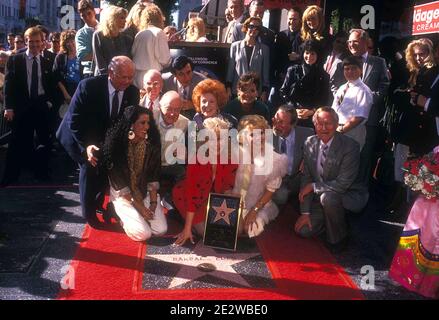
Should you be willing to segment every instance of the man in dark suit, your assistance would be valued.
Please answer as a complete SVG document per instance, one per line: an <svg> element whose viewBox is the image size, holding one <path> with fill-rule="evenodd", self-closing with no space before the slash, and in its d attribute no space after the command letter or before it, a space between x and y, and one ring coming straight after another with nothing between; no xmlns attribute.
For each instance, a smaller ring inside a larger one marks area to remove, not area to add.
<svg viewBox="0 0 439 320"><path fill-rule="evenodd" d="M416 93L412 93L412 98L418 106L423 107L426 112L432 116L436 117L436 129L439 136L439 74L434 81L431 87L431 96L432 97L428 98L422 95L417 95Z"/></svg>
<svg viewBox="0 0 439 320"><path fill-rule="evenodd" d="M302 19L302 11L297 7L288 10L288 29L279 32L276 37L276 42L275 46L276 50L276 69L282 81L285 77L288 67L294 64L300 64L302 60L300 53L300 46L303 42L300 34Z"/></svg>
<svg viewBox="0 0 439 320"><path fill-rule="evenodd" d="M296 126L298 118L296 110L293 106L284 105L280 106L272 120L274 133L273 142L274 150L278 153L285 153L288 157L288 171L286 176L282 180L282 186L273 194L273 200L278 206L286 204L291 197L297 199L299 194L301 175L302 177L301 168L303 164L303 146L306 139L314 134L314 131L310 128Z"/></svg>
<svg viewBox="0 0 439 320"><path fill-rule="evenodd" d="M7 63L4 88L5 96L5 110L4 115L7 121L11 121L12 134L7 153L5 171L2 181L2 185L8 185L14 182L19 178L20 172L26 161L33 159L33 167L37 180L48 180L49 142L49 104L50 96L54 91L54 83L52 77L52 63L41 55L44 43L43 33L37 28L29 28L25 33L25 40L28 47L25 52L11 56ZM34 132L36 132L37 144L34 156Z"/></svg>
<svg viewBox="0 0 439 320"><path fill-rule="evenodd" d="M433 116L438 117L439 117L439 75L438 75L432 85L431 90L431 94L432 94L430 98L426 98L425 96L421 95L416 95L413 97L419 106L424 107L425 111Z"/></svg>
<svg viewBox="0 0 439 320"><path fill-rule="evenodd" d="M100 149L103 144L107 131L123 113L126 106L139 104L139 91L132 83L135 70L133 62L126 56L115 56L108 66L109 74L86 79L80 82L71 102L68 110L57 132L57 137L68 153L80 166L79 189L83 216L92 227L99 228L100 225L96 216L96 211L101 206L104 192L108 190L108 179L100 158Z"/></svg>
<svg viewBox="0 0 439 320"><path fill-rule="evenodd" d="M294 7L288 11L288 29L283 30L276 34L274 46L270 53L272 76L271 89L269 99L271 106L275 109L280 105L287 102L279 95L279 90L283 83L287 73L288 68L293 65L301 63L302 59L300 52L302 51L300 47L303 42L301 38L301 32L300 34L302 19L302 13L299 7Z"/></svg>
<svg viewBox="0 0 439 320"><path fill-rule="evenodd" d="M348 41L348 48L352 55L361 57L363 61L362 81L369 87L373 95L373 104L366 125L366 141L361 153L360 175L362 180L368 184L372 174L372 172L377 160L374 150L378 141L379 129L379 122L384 114L384 98L387 94L390 83L389 73L387 68L386 61L382 58L370 55L367 51L368 47L368 36L367 32L361 29L351 29ZM342 63L339 63L332 79L330 79L331 85L331 89L335 94L341 85L345 83L343 68Z"/></svg>
<svg viewBox="0 0 439 320"><path fill-rule="evenodd" d="M316 135L312 136L307 139L303 150L304 170L299 197L301 215L295 225L295 232L304 237L316 235L326 229L326 236L330 249L340 250L347 236L347 226L345 218L345 209L354 212L360 212L368 202L368 194L366 186L357 180L360 158L360 151L359 144L351 138L341 134L336 131L338 124L338 116L334 109L327 107L322 107L317 110L313 117L313 122L316 129Z"/></svg>

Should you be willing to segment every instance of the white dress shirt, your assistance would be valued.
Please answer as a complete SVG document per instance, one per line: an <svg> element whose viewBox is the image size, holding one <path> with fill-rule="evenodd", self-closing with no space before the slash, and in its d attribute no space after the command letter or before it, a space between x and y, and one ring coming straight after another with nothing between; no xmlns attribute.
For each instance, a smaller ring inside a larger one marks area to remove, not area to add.
<svg viewBox="0 0 439 320"><path fill-rule="evenodd" d="M337 113L339 117L339 124L343 125L353 118L356 117L360 117L364 119L359 125L347 132L345 134L358 142L362 148L365 142L366 133L365 124L368 118L373 102L373 94L367 85L363 83L361 79L358 79L354 81L346 83L339 88L335 96L332 107ZM344 94L341 104L340 103L341 97ZM345 91L348 84L349 88Z"/></svg>
<svg viewBox="0 0 439 320"><path fill-rule="evenodd" d="M160 97L157 97L153 102L153 109L152 111L161 109L160 108ZM150 102L151 101L146 95L142 106L146 108L149 108Z"/></svg>

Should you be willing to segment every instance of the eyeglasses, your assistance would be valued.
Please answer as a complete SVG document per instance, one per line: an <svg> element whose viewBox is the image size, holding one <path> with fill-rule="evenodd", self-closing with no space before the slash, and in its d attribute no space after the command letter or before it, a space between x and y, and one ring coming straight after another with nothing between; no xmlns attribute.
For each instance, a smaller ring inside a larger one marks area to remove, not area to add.
<svg viewBox="0 0 439 320"><path fill-rule="evenodd" d="M260 28L260 26L254 25L253 24L249 24L248 27L249 30L254 29L259 30Z"/></svg>
<svg viewBox="0 0 439 320"><path fill-rule="evenodd" d="M18 41L14 41L14 43L18 44L19 43L23 43L25 42L20 40Z"/></svg>

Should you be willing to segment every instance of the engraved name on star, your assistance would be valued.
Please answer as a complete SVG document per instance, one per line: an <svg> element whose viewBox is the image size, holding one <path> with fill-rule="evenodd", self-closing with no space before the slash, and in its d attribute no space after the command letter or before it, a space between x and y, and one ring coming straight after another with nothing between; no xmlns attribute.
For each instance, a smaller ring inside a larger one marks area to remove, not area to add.
<svg viewBox="0 0 439 320"><path fill-rule="evenodd" d="M248 253L230 253L218 252L211 248L204 246L201 240L199 241L192 251L191 253L179 254L156 254L148 255L148 259L158 260L173 264L181 265L181 267L176 275L172 280L168 288L173 288L178 287L188 282L193 281L206 275L207 273L196 268L201 264L212 264L216 269L208 273L211 276L232 282L242 287L250 287L250 285L241 275L240 276L232 266L241 262L260 255L258 252Z"/></svg>
<svg viewBox="0 0 439 320"><path fill-rule="evenodd" d="M223 220L229 225L230 225L230 214L235 211L235 209L227 207L226 199L225 201L224 199L220 207L216 207L214 206L212 207L216 213L216 215L213 222L215 223L220 220L222 219Z"/></svg>

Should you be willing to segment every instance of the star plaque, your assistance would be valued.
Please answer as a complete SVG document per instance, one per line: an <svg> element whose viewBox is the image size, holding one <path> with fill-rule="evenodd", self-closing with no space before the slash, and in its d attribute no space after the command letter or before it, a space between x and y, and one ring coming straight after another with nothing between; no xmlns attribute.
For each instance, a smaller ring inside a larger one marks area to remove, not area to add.
<svg viewBox="0 0 439 320"><path fill-rule="evenodd" d="M209 201L207 209L206 220L206 224L204 236L204 245L216 248L236 251L236 246L238 233L240 213L240 205L241 199L237 196L211 193L209 197Z"/></svg>

